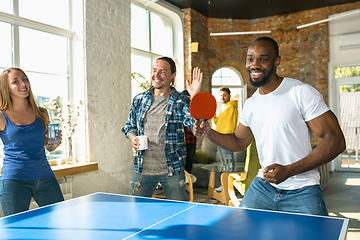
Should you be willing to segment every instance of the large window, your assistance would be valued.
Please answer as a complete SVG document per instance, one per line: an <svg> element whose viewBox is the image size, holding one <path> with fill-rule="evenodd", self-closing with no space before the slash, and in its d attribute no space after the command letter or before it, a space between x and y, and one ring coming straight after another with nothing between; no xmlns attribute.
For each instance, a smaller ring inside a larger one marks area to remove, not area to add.
<svg viewBox="0 0 360 240"><path fill-rule="evenodd" d="M0 40L0 50L1 54L0 63L0 71L10 67L18 67L24 70L28 76L30 81L31 87L38 105L47 108L52 115L54 123L62 124L59 118L59 113L51 106L55 100L65 112L60 112L65 116L67 110L65 105L70 100L69 93L70 74L69 63L69 45L72 33L69 29L69 1L65 0L60 1L56 0L0 0L0 30L2 34ZM66 151L65 144L62 144L57 150L51 153L47 152L48 160L55 160L64 159ZM66 138L62 140L66 144Z"/></svg>
<svg viewBox="0 0 360 240"><path fill-rule="evenodd" d="M141 88L139 84L150 80L152 68L152 65L156 58L163 56L174 57L173 50L173 28L170 19L163 13L147 9L143 6L132 4L131 7L131 45L132 51L131 60L133 73L139 73L143 78L136 74L134 79L132 81L132 97L146 89Z"/></svg>

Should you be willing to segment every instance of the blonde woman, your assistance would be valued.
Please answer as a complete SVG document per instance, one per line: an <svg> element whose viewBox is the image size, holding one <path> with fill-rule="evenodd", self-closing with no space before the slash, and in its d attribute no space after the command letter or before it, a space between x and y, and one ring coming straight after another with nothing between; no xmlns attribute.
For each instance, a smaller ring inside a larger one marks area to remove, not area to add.
<svg viewBox="0 0 360 240"><path fill-rule="evenodd" d="M49 164L46 158L44 146L49 151L55 150L61 143L62 136L60 132L57 136L58 143L54 145L47 145L46 127L49 122L49 119L47 110L36 105L31 89L29 80L24 71L18 68L10 68L1 72L0 79L0 137L3 143L5 156L3 161L3 165L0 177L0 202L4 216L13 214L28 210L30 205L31 198L33 198L39 206L43 206L64 200L59 185Z"/></svg>

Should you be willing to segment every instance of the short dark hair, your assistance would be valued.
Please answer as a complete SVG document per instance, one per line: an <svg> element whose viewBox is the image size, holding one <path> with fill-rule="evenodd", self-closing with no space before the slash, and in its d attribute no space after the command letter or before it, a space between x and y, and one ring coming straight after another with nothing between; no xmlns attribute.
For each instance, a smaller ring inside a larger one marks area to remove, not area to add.
<svg viewBox="0 0 360 240"><path fill-rule="evenodd" d="M263 36L264 37L260 37L253 41L252 43L256 42L267 41L271 43L272 44L275 51L275 57L278 57L279 55L279 48L277 42L273 39L269 37Z"/></svg>
<svg viewBox="0 0 360 240"><path fill-rule="evenodd" d="M170 65L171 72L172 74L176 72L176 66L174 61L172 61L174 60L168 57L160 57L156 59L156 61L160 60L168 62Z"/></svg>
<svg viewBox="0 0 360 240"><path fill-rule="evenodd" d="M227 87L223 87L219 90L222 91L226 91L230 96L230 92L231 93L229 88Z"/></svg>

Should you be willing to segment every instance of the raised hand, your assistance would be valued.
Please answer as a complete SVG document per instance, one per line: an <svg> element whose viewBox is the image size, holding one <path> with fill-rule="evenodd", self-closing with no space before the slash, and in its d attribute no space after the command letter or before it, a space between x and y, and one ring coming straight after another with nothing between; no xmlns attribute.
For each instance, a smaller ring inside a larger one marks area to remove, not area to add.
<svg viewBox="0 0 360 240"><path fill-rule="evenodd" d="M193 78L192 83L191 85L189 80L186 80L186 88L191 96L193 96L197 93L200 92L202 83L203 73L202 73L200 68L196 67L193 71Z"/></svg>

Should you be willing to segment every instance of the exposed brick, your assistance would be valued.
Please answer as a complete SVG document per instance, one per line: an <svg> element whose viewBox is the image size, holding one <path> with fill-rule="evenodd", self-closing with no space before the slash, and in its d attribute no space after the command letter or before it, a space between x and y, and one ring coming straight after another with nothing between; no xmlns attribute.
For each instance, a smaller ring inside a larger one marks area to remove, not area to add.
<svg viewBox="0 0 360 240"><path fill-rule="evenodd" d="M324 97L325 101L328 102L328 71L329 51L328 24L324 23L297 30L296 26L319 20L326 19L329 15L360 8L360 2L356 2L294 13L274 16L251 20L219 19L212 18L207 19L199 13L193 10L187 12L184 22L191 19L191 28L196 28L196 32L194 29L184 31L184 38L196 39L200 38L203 45L199 53L186 52L185 56L195 54L200 57L192 60L191 64L192 68L198 66L206 73L206 80L203 84L203 89L207 91L211 91L211 75L215 70L222 66L233 66L242 74L244 81L248 86L248 96L251 96L255 89L250 85L244 64L248 47L252 41L262 35L220 36L210 37L210 32L251 31L265 30L269 29L273 32L268 36L274 38L278 43L282 61L278 69L278 75L294 78L310 84L316 88ZM191 75L191 69L187 69L186 75Z"/></svg>

